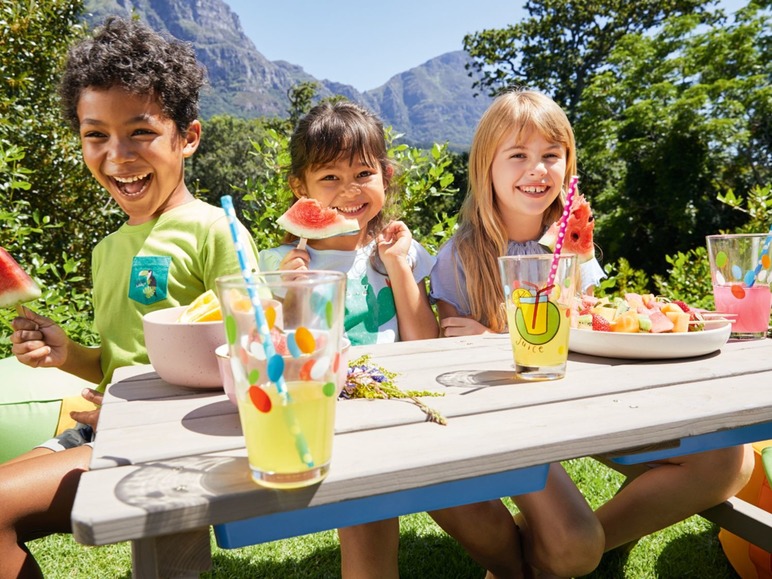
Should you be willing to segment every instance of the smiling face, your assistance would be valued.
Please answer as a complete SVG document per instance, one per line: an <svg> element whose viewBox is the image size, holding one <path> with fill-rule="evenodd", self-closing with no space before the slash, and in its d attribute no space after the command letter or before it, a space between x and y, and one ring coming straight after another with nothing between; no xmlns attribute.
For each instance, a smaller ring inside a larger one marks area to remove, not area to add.
<svg viewBox="0 0 772 579"><path fill-rule="evenodd" d="M560 193L566 174L567 151L563 145L549 141L538 131L532 130L518 134L510 134L504 137L496 149L491 167L491 177L495 198L511 239L517 241L525 241L538 238L542 227L542 217Z"/></svg>
<svg viewBox="0 0 772 579"><path fill-rule="evenodd" d="M303 179L291 178L290 184L297 197L305 196L319 201L322 206L334 209L347 218L357 220L360 226L361 236L339 236L308 243L318 249L342 249L363 244L367 239L368 223L379 214L385 202L386 180L378 165L370 166L361 160L351 159L346 155L331 163L305 171Z"/></svg>
<svg viewBox="0 0 772 579"><path fill-rule="evenodd" d="M105 90L86 89L82 92L77 108L84 161L93 175L127 215L129 225L138 225L151 220L168 210L193 200L183 180L183 160L196 150L200 137L200 125L198 121L192 122L185 135L180 135L175 123L164 115L160 105L153 96L134 95L119 87L113 87Z"/></svg>

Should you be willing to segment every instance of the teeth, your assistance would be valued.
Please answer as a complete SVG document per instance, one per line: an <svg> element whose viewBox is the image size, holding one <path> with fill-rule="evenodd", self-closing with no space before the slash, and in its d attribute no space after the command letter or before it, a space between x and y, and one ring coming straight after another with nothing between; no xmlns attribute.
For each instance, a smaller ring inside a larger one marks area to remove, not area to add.
<svg viewBox="0 0 772 579"><path fill-rule="evenodd" d="M526 187L521 187L521 188L524 192L531 193L539 193L543 192L548 188L545 186L540 187L532 186L528 186Z"/></svg>
<svg viewBox="0 0 772 579"><path fill-rule="evenodd" d="M148 177L149 173L147 174L141 175L127 178L114 176L113 179L120 183L130 183L138 181L144 179Z"/></svg>
<svg viewBox="0 0 772 579"><path fill-rule="evenodd" d="M355 207L350 207L344 208L340 207L336 207L336 210L342 213L355 213L361 210L364 205L365 204L362 204Z"/></svg>

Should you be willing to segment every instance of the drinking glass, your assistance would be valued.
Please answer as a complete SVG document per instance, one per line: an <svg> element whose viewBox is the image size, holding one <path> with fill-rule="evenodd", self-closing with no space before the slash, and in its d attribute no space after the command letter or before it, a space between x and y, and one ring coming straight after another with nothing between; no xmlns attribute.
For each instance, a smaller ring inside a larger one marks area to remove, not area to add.
<svg viewBox="0 0 772 579"><path fill-rule="evenodd" d="M549 283L553 254L520 256L506 256L498 258L501 277L504 292L509 332L512 344L516 376L525 380L554 380L564 377L567 363L571 307L578 287L577 269L577 257L573 254L560 255L553 281Z"/></svg>
<svg viewBox="0 0 772 579"><path fill-rule="evenodd" d="M344 373L339 372L340 365L345 363L341 355L345 288L345 275L339 272L321 271L286 272L253 273L251 293L259 298L258 303L270 304L261 308L265 322L262 328L258 327L254 308L244 279L240 275L217 278L216 283L221 305L237 404L253 479L261 485L273 488L292 488L316 484L327 475L331 458L337 393ZM272 308L270 299L279 304L281 308Z"/></svg>
<svg viewBox="0 0 772 579"><path fill-rule="evenodd" d="M770 313L772 309L772 294L769 289L772 278L772 249L767 242L768 236L772 234L731 234L706 236L713 292L716 310L733 318L730 338L738 340L761 339L766 337L770 321Z"/></svg>

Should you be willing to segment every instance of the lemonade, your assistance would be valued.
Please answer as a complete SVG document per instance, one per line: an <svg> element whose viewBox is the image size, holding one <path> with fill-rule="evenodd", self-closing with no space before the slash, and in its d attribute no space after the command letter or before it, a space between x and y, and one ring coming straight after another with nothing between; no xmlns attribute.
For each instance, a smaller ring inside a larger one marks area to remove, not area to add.
<svg viewBox="0 0 772 579"><path fill-rule="evenodd" d="M564 367L567 359L569 330L568 308L552 302L540 302L538 314L532 318L533 304L524 304L519 308L509 306L507 313L509 330L517 372L524 368L537 368Z"/></svg>
<svg viewBox="0 0 772 579"><path fill-rule="evenodd" d="M304 486L320 481L326 476L332 452L336 397L319 381L286 382L291 402L286 406L274 386L270 383L260 392L239 399L238 403L242 426L247 444L249 462L254 480L264 486L275 488L290 488ZM303 460L303 454L297 445L298 438L293 431L294 425L298 428L314 466L310 470Z"/></svg>

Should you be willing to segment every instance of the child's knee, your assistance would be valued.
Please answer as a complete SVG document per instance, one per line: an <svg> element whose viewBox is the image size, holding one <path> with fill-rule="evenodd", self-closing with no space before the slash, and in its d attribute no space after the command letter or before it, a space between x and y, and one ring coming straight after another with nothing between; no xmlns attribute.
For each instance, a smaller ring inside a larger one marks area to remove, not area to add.
<svg viewBox="0 0 772 579"><path fill-rule="evenodd" d="M711 480L716 497L716 502L726 500L741 490L748 483L754 468L754 460L752 448L748 445L720 449L696 455L699 462L700 479L703 485Z"/></svg>
<svg viewBox="0 0 772 579"><path fill-rule="evenodd" d="M585 575L593 571L599 564L605 548L605 535L600 521L593 514L578 519L566 520L561 525L554 528L549 539L541 543L536 563L541 570L562 577L571 577Z"/></svg>

